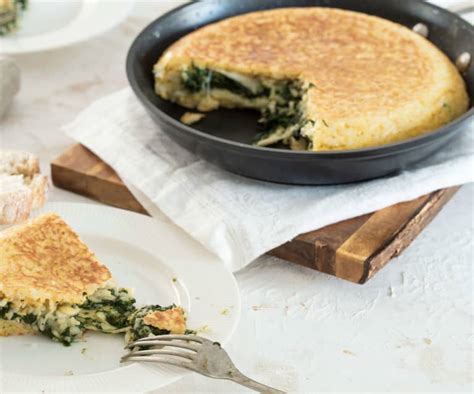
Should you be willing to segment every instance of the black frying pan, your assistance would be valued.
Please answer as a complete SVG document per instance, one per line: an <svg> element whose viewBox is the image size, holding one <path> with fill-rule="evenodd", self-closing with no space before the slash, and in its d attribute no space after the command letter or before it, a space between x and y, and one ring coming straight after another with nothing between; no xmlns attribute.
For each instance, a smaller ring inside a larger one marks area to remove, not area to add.
<svg viewBox="0 0 474 394"><path fill-rule="evenodd" d="M401 170L431 155L459 135L462 130L466 130L474 112L473 107L457 120L429 134L394 144L364 149L315 153L273 148L263 148L252 146L250 142L257 131L258 112L243 110L219 110L211 113L202 121L191 128L178 121L185 110L181 107L161 99L154 93L152 69L154 64L167 47L182 36L202 26L231 16L264 9L293 6L326 6L358 11L379 16L397 22L410 28L421 22L429 27L429 39L455 61L461 53L466 52L474 55L474 27L458 16L431 4L415 0L230 0L204 0L182 6L159 18L142 31L132 45L127 57L127 75L132 88L155 122L176 142L207 160L229 171L250 177L279 183L317 185L354 182L384 176ZM470 97L474 98L474 66L472 62L464 74Z"/></svg>

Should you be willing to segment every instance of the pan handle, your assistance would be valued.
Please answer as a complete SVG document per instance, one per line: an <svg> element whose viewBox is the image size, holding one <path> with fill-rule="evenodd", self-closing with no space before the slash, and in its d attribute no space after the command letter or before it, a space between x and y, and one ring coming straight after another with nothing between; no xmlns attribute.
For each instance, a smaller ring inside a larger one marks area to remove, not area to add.
<svg viewBox="0 0 474 394"><path fill-rule="evenodd" d="M463 14L468 13L474 11L474 2L471 0L459 0L445 6L446 9L454 13Z"/></svg>

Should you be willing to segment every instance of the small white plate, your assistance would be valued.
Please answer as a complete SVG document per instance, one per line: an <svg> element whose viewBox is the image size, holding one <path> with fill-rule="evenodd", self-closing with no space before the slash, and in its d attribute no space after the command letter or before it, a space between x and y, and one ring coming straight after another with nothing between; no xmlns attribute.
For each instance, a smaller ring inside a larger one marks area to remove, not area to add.
<svg viewBox="0 0 474 394"><path fill-rule="evenodd" d="M19 22L20 26L18 31L0 38L0 54L16 54L43 51L66 46L86 40L103 33L125 20L132 10L133 2L126 0L30 0L27 9L23 14Z"/></svg>
<svg viewBox="0 0 474 394"><path fill-rule="evenodd" d="M233 276L218 259L176 227L139 214L113 208L96 205L63 203L50 203L40 212L56 212L71 226L98 257L111 271L118 285L134 288L138 305L149 304L168 305L172 303L183 306L188 311L188 326L194 330L208 326L208 331L202 335L225 344L230 338L240 317L240 299L237 285ZM155 365L134 363L120 366L119 359L124 353L124 335L109 335L97 333L87 333L85 342L75 343L69 348L41 336L0 337L0 384L2 391L119 392L140 392L153 390L177 380L187 372L179 369Z"/></svg>

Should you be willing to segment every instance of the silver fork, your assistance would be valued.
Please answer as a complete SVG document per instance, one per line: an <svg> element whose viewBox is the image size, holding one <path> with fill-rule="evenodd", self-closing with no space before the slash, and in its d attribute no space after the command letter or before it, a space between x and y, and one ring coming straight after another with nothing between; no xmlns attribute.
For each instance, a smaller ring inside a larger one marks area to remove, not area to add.
<svg viewBox="0 0 474 394"><path fill-rule="evenodd" d="M209 377L219 379L227 379L258 392L265 393L285 393L281 391L257 382L243 375L235 366L226 352L218 342L214 342L202 337L193 335L162 335L160 336L148 337L138 340L127 345L125 349L132 349L129 353L121 358L121 362L137 361L163 363L188 369Z"/></svg>

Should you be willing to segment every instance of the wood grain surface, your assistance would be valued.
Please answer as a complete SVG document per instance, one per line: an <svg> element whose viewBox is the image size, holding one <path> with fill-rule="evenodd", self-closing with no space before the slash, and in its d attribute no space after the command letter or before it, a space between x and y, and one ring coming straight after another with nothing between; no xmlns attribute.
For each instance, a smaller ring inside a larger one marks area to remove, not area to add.
<svg viewBox="0 0 474 394"><path fill-rule="evenodd" d="M414 200L394 205L376 212L334 224L321 229L300 235L268 253L272 255L297 264L324 272L349 281L362 284L369 279L395 256L399 255L416 237L436 215L444 205L455 193L459 188L454 187L437 191ZM109 205L141 213L147 213L123 183L114 170L86 148L78 144L73 146L51 163L53 181L56 186L94 199Z"/></svg>

